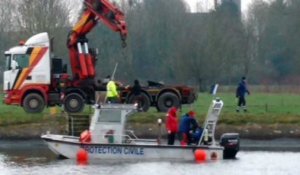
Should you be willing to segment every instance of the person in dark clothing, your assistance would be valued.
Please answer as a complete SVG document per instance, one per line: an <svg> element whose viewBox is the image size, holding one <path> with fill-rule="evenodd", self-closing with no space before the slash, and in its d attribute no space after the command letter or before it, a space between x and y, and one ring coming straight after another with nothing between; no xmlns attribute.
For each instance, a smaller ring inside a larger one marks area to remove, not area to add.
<svg viewBox="0 0 300 175"><path fill-rule="evenodd" d="M141 105L141 99L142 101L141 93L142 89L140 84L138 80L134 80L134 84L132 88L133 100L135 103L138 103L138 109L141 110L142 110Z"/></svg>
<svg viewBox="0 0 300 175"><path fill-rule="evenodd" d="M246 98L245 98L247 94L250 95L250 91L248 90L246 81L246 77L242 77L242 79L238 86L236 90L236 97L238 98L238 102L237 106L238 104L236 111L239 112L241 107L242 109L243 107L244 112L247 112L246 102Z"/></svg>
<svg viewBox="0 0 300 175"><path fill-rule="evenodd" d="M191 111L189 112L183 116L180 123L179 130L181 137L181 144L184 145L190 145L192 142L192 135L198 127L197 121L195 119L195 112Z"/></svg>
<svg viewBox="0 0 300 175"><path fill-rule="evenodd" d="M139 96L141 93L141 88L140 84L138 80L134 80L134 84L132 88L132 92L135 96Z"/></svg>
<svg viewBox="0 0 300 175"><path fill-rule="evenodd" d="M194 131L193 136L194 143L198 144L199 141L203 132L203 129L200 125L197 129L196 127L195 133Z"/></svg>

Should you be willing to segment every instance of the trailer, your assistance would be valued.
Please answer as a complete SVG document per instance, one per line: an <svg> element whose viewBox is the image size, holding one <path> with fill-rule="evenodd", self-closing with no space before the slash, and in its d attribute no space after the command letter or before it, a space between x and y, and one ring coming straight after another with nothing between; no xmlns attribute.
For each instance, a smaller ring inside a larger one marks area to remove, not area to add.
<svg viewBox="0 0 300 175"><path fill-rule="evenodd" d="M121 102L124 103L132 103L139 102L143 111L148 111L148 110L151 106L156 108L159 112L167 112L167 110L171 107L175 106L176 107L181 107L181 105L188 104L192 104L197 98L197 93L195 89L191 87L184 85L166 85L162 83L152 81L148 81L148 85L146 86L142 86L142 92L140 96L141 96L137 102L132 93L132 91L131 93L132 88L131 86L124 88L125 87L120 87L120 92Z"/></svg>

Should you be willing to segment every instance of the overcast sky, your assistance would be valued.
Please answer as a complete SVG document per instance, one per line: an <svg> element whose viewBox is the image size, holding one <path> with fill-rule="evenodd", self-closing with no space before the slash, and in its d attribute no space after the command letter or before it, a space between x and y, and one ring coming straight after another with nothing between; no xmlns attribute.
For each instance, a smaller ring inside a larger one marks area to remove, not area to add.
<svg viewBox="0 0 300 175"><path fill-rule="evenodd" d="M186 0L186 1L190 6L192 11L195 11L196 4L197 2L201 2L202 3L204 7L213 8L213 6L214 0ZM242 11L245 12L247 11L247 7L250 5L253 0L241 0L242 6Z"/></svg>
<svg viewBox="0 0 300 175"><path fill-rule="evenodd" d="M212 9L213 9L214 5L213 4L214 0L185 0L191 8L192 11L195 11L197 2L201 2L203 7L204 8L208 8L208 11ZM80 4L84 1L82 0L65 0L66 3L70 5L71 5L71 9L73 9L73 14L78 14L78 12L81 6L78 4ZM242 11L245 15L247 12L248 6L255 0L241 0L242 6ZM77 19L76 15L74 15L74 19L72 19L72 21L76 21ZM112 1L121 1L119 0L109 0ZM267 1L272 1L270 0L264 0ZM124 0L126 1L128 0ZM219 1L221 0L217 0Z"/></svg>
<svg viewBox="0 0 300 175"><path fill-rule="evenodd" d="M197 2L201 2L203 5L203 7L208 8L213 8L213 4L214 0L185 0L189 5L190 6L192 11L195 11ZM255 1L253 0L241 0L242 6L242 11L245 12L247 11L247 8L251 2ZM75 4L82 3L83 0L66 0L66 2L70 2L68 3ZM117 1L119 0L115 0L113 1ZM217 0L219 1L221 0ZM269 0L265 0L267 1ZM77 3L74 3L75 2Z"/></svg>

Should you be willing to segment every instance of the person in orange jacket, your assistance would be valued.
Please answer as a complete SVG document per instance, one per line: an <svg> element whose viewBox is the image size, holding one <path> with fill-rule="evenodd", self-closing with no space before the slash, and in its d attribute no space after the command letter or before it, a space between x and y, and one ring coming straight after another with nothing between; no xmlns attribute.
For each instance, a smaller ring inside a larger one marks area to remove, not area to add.
<svg viewBox="0 0 300 175"><path fill-rule="evenodd" d="M178 131L178 125L177 108L175 107L171 107L173 108L170 108L167 114L166 128L168 133L168 145L174 145L175 139L175 137Z"/></svg>

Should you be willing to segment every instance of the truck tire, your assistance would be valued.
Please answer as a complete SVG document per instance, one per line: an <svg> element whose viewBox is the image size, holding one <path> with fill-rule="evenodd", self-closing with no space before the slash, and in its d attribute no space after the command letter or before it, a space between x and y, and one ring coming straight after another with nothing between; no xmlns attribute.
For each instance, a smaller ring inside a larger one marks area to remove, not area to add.
<svg viewBox="0 0 300 175"><path fill-rule="evenodd" d="M166 92L162 94L161 94L158 99L157 104L157 108L159 112L167 112L169 108L174 107L180 107L180 101L179 97L175 94L171 92Z"/></svg>
<svg viewBox="0 0 300 175"><path fill-rule="evenodd" d="M68 113L78 113L83 111L85 103L83 98L80 94L76 93L72 93L68 94L65 98L64 103L64 110Z"/></svg>
<svg viewBox="0 0 300 175"><path fill-rule="evenodd" d="M148 111L150 107L150 103L151 103L149 98L146 93L141 93L140 97L137 99L135 99L135 96L133 94L129 96L128 101L129 104L132 104L138 101L138 102L140 105L140 107L143 112L147 112Z"/></svg>
<svg viewBox="0 0 300 175"><path fill-rule="evenodd" d="M41 113L43 110L45 106L45 102L42 96L36 93L31 93L26 95L23 101L23 108L25 112L30 113Z"/></svg>

